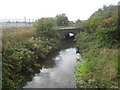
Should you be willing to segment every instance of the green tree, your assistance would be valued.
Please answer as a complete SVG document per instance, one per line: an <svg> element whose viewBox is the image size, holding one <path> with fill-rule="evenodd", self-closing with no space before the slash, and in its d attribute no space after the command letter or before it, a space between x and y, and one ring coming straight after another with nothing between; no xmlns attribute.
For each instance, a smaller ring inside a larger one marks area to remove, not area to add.
<svg viewBox="0 0 120 90"><path fill-rule="evenodd" d="M99 41L102 46L108 46L106 47L110 46L114 46L113 45L118 43L118 32L119 34L118 25L118 6L110 5L108 6L103 6L103 10L101 11L99 10L97 11L90 17L89 22L89 26L88 26L91 33L95 33L96 34Z"/></svg>
<svg viewBox="0 0 120 90"><path fill-rule="evenodd" d="M67 16L64 14L60 14L56 16L56 22L58 26L68 26L69 25L69 21Z"/></svg>
<svg viewBox="0 0 120 90"><path fill-rule="evenodd" d="M42 19L38 19L35 23L34 26L40 36L43 36L52 38L56 36L57 34L54 28L56 25L55 19L53 18L40 18Z"/></svg>
<svg viewBox="0 0 120 90"><path fill-rule="evenodd" d="M85 25L89 22L87 20L83 20L77 19L74 24L76 27L80 28L84 28L84 32L85 30L85 29L87 25Z"/></svg>
<svg viewBox="0 0 120 90"><path fill-rule="evenodd" d="M83 22L79 19L75 21L75 26L80 27L84 26L83 25Z"/></svg>

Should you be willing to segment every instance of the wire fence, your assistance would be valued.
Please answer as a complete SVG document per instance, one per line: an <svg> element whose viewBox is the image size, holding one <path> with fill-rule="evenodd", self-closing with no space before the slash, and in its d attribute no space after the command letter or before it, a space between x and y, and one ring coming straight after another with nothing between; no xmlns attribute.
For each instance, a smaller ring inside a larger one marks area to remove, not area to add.
<svg viewBox="0 0 120 90"><path fill-rule="evenodd" d="M0 28L6 28L19 27L25 27L32 26L34 24L35 20L36 19L28 19L24 18L26 19L0 19Z"/></svg>

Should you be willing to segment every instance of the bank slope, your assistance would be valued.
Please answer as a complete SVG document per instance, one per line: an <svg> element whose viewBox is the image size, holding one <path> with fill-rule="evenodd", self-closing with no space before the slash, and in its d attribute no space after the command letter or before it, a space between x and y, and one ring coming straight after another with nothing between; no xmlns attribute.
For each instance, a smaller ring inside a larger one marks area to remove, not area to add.
<svg viewBox="0 0 120 90"><path fill-rule="evenodd" d="M120 19L118 16L118 6L114 5L109 5L111 6L105 6L94 13L93 13L85 26L86 28L86 30L77 35L75 39L78 46L79 50L82 55L83 60L81 65L77 65L76 68L76 75L75 73L77 86L79 88L118 88L118 81L119 77L118 72L119 69L118 64L118 51L119 45L120 45L118 41L119 39L118 35L120 32L118 29L118 20L120 20Z"/></svg>

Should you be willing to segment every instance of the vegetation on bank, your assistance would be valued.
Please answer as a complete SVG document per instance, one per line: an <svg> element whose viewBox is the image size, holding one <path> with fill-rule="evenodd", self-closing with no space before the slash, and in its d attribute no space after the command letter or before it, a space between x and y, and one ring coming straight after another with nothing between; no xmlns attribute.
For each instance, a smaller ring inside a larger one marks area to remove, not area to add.
<svg viewBox="0 0 120 90"><path fill-rule="evenodd" d="M120 77L118 73L119 68L118 65L119 61L118 52L119 45L120 47L119 38L120 30L118 30L118 20L120 20L120 19L118 16L118 6L114 5L109 5L111 6L105 6L94 13L92 15L89 19L86 24L84 24L85 31L77 35L75 39L79 49L80 53L82 56L83 60L81 60L82 62L82 64L76 66L76 78L77 87L80 88L118 88L118 84L119 78Z"/></svg>
<svg viewBox="0 0 120 90"><path fill-rule="evenodd" d="M38 60L42 60L45 59L48 54L52 51L56 49L59 42L59 37L54 29L55 25L56 25L54 19L52 18L41 18L35 22L34 27L15 28L8 29L3 29L3 35L2 44L3 42L2 51L2 76L3 78L2 83L2 87L5 88L14 88L19 87L20 83L24 80L25 80L25 75L28 74L35 73L33 72L42 66L36 62L38 62Z"/></svg>
<svg viewBox="0 0 120 90"><path fill-rule="evenodd" d="M83 62L82 63L82 64L76 66L76 77L77 87L80 88L117 88L118 86L118 80L120 76L118 74L118 60L120 57L118 57L118 49L120 44L118 43L119 37L118 38L120 31L117 29L119 28L118 24L118 20L120 20L118 16L118 6L112 5L108 6L105 6L97 11L86 21L77 20L75 23L69 21L65 14L61 14L56 16L56 18L43 18L39 19L35 22L34 27L16 28L9 28L3 29L2 46L2 80L3 78L2 82L3 88L14 88L19 87L20 83L25 80L25 75L32 74L36 70L42 66L36 62L38 62L38 60L41 60L45 59L48 54L52 51L56 49L59 42L59 35L57 35L56 30L56 25L61 26L75 25L76 26L80 28L84 28L85 30L86 31L82 32L75 37L76 43L82 56L83 60L79 60Z"/></svg>
<svg viewBox="0 0 120 90"><path fill-rule="evenodd" d="M60 14L56 15L56 19L55 17L57 25L60 26L68 26L70 23L67 16L63 13L64 14Z"/></svg>

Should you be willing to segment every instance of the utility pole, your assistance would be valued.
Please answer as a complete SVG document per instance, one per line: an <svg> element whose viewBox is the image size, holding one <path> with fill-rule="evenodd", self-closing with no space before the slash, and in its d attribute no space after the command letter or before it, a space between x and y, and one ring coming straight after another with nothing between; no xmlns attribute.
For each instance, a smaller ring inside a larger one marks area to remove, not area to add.
<svg viewBox="0 0 120 90"><path fill-rule="evenodd" d="M26 17L24 17L25 22L24 20L25 26L26 28Z"/></svg>
<svg viewBox="0 0 120 90"><path fill-rule="evenodd" d="M30 18L29 21L29 27L31 23L30 22Z"/></svg>

